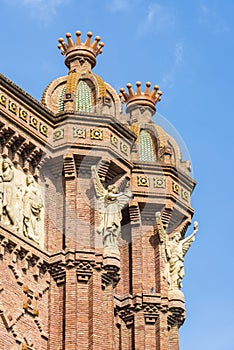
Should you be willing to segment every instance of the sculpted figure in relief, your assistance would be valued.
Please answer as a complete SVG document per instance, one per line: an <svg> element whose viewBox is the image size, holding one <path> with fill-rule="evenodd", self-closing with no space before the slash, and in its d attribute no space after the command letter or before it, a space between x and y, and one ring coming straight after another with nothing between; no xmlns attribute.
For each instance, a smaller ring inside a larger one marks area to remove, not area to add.
<svg viewBox="0 0 234 350"><path fill-rule="evenodd" d="M13 166L10 160L6 159L2 159L4 160L1 160L0 169L0 210L1 222L5 224L6 225L10 225L8 224L14 225L14 216L12 210L13 210L13 206L14 184L13 186L14 173Z"/></svg>
<svg viewBox="0 0 234 350"><path fill-rule="evenodd" d="M181 232L176 231L171 234L170 239L168 239L168 235L163 227L160 216L160 213L156 213L156 221L158 225L158 230L160 238L160 241L162 245L162 252L165 262L165 272L164 277L168 279L168 284L171 289L180 289L182 286L182 280L184 277L184 257L188 251L192 243L195 239L195 235L198 230L198 224L195 220L194 225L194 230L192 234L185 238L181 240Z"/></svg>
<svg viewBox="0 0 234 350"><path fill-rule="evenodd" d="M22 184L17 182L15 185L14 204L13 202L14 209L14 213L15 227L16 231L22 233L23 221L23 188Z"/></svg>
<svg viewBox="0 0 234 350"><path fill-rule="evenodd" d="M23 198L23 234L27 237L33 240L38 243L40 236L40 227L39 222L41 219L41 211L43 207L43 203L41 195L38 188L32 175L28 175L26 178L26 189Z"/></svg>
<svg viewBox="0 0 234 350"><path fill-rule="evenodd" d="M132 197L131 191L119 192L116 185L109 185L105 190L101 182L95 166L92 166L92 176L97 197L98 201L98 209L100 217L100 225L96 232L103 234L103 241L104 251L106 250L114 252L119 254L119 250L117 244L117 239L120 233L121 229L121 224L122 216L121 211L127 204Z"/></svg>

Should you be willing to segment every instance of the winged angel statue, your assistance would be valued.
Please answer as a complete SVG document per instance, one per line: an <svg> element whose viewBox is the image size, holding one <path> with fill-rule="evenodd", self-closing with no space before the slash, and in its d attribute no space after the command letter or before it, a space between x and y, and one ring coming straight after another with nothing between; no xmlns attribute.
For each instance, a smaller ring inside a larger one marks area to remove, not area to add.
<svg viewBox="0 0 234 350"><path fill-rule="evenodd" d="M100 225L97 232L102 234L103 238L103 244L104 250L112 251L119 254L119 250L117 244L117 239L120 233L121 229L121 224L122 216L121 211L127 204L132 197L132 194L130 190L124 191L126 192L119 191L116 185L108 185L107 189L105 189L101 182L100 178L97 172L96 166L91 166L93 181L98 202L98 210L100 217ZM127 178L125 178L122 183L120 187L126 187Z"/></svg>
<svg viewBox="0 0 234 350"><path fill-rule="evenodd" d="M198 223L196 220L194 223L194 229L192 234L185 238L181 240L181 234L178 230L172 233L169 238L163 226L160 213L158 212L156 215L156 220L160 241L162 248L162 254L166 265L164 274L164 278L168 278L169 287L172 289L180 289L182 286L182 280L184 276L184 258L190 247L192 243L195 239L195 236L198 230Z"/></svg>

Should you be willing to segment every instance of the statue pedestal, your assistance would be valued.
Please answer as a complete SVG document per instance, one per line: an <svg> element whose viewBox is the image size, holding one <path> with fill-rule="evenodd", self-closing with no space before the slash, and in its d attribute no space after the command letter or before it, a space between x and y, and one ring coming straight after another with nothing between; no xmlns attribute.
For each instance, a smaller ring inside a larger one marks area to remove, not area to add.
<svg viewBox="0 0 234 350"><path fill-rule="evenodd" d="M184 295L182 291L178 289L169 289L168 296L169 294L169 299L170 301L175 300L179 300L183 302L184 302Z"/></svg>
<svg viewBox="0 0 234 350"><path fill-rule="evenodd" d="M115 249L116 250L108 249L104 249L103 256L103 265L108 267L110 266L117 267L119 270L120 266L120 256L119 251Z"/></svg>
<svg viewBox="0 0 234 350"><path fill-rule="evenodd" d="M173 289L175 290L169 290L169 314L171 321L171 326L173 325L176 320L178 327L180 327L184 322L186 317L184 300L184 296L183 292L178 289Z"/></svg>
<svg viewBox="0 0 234 350"><path fill-rule="evenodd" d="M176 290L169 290L168 296L169 298L169 307L172 308L177 308L183 310L185 310L184 297L184 295L182 291L178 289L179 290L174 289Z"/></svg>

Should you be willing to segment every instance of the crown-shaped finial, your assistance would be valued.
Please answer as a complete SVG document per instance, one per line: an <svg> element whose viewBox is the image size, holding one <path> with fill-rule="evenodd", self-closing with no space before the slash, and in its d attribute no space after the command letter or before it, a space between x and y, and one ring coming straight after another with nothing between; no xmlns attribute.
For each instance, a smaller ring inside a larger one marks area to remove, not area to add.
<svg viewBox="0 0 234 350"><path fill-rule="evenodd" d="M146 106L151 107L154 111L155 113L156 109L156 103L160 101L162 93L163 92L159 91L159 86L155 85L151 93L150 90L151 83L146 81L146 87L145 92L141 92L141 82L137 81L136 84L137 89L135 94L132 88L132 85L129 83L127 84L128 94L123 87L120 90L120 96L126 103L126 112L128 112L135 107L140 106Z"/></svg>
<svg viewBox="0 0 234 350"><path fill-rule="evenodd" d="M77 58L82 58L89 61L91 63L92 69L96 64L96 57L97 55L102 53L102 48L104 45L104 43L99 41L102 39L98 36L96 36L93 42L94 43L91 43L91 39L93 35L92 32L88 32L86 41L83 44L81 41L81 32L77 30L76 35L76 42L73 41L70 33L66 33L67 42L66 44L64 40L65 39L61 38L58 39L59 43L58 47L63 55L67 58L65 58L65 63L69 68L70 66L70 62L76 59Z"/></svg>

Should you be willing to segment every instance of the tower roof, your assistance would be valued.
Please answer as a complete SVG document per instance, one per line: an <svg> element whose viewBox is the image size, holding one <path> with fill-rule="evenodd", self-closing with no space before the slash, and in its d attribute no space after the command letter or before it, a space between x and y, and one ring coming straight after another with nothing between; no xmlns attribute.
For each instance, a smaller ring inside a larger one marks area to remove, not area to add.
<svg viewBox="0 0 234 350"><path fill-rule="evenodd" d="M76 42L73 41L70 33L66 33L67 44L62 37L58 39L59 43L58 47L63 55L65 56L65 63L69 69L71 61L78 59L79 60L89 61L92 68L96 65L96 59L97 55L101 54L104 43L99 41L101 40L100 36L96 36L92 44L91 39L93 35L92 32L88 32L86 41L83 44L81 41L81 31L76 31Z"/></svg>
<svg viewBox="0 0 234 350"><path fill-rule="evenodd" d="M84 43L81 40L81 32L76 30L76 40L73 41L70 33L66 33L67 42L62 38L58 39L59 43L58 47L63 55L65 56L65 63L69 70L68 75L53 80L46 88L42 96L42 103L56 114L64 111L75 112L100 112L102 109L103 113L112 114L115 116L119 114L121 107L120 99L117 92L99 76L93 73L92 69L96 64L96 57L101 54L104 43L99 41L102 39L98 35L91 43L92 32L87 32L87 37ZM103 109L103 105L105 105L105 112Z"/></svg>
<svg viewBox="0 0 234 350"><path fill-rule="evenodd" d="M159 90L159 86L155 85L152 91L150 92L151 83L150 82L146 82L146 87L145 92L142 92L141 87L141 82L137 81L136 84L137 89L135 94L130 83L127 84L128 94L123 87L120 90L120 95L126 103L126 111L128 112L132 109L136 107L142 106L146 106L152 108L155 113L156 109L156 105L161 99L162 92L160 91Z"/></svg>

